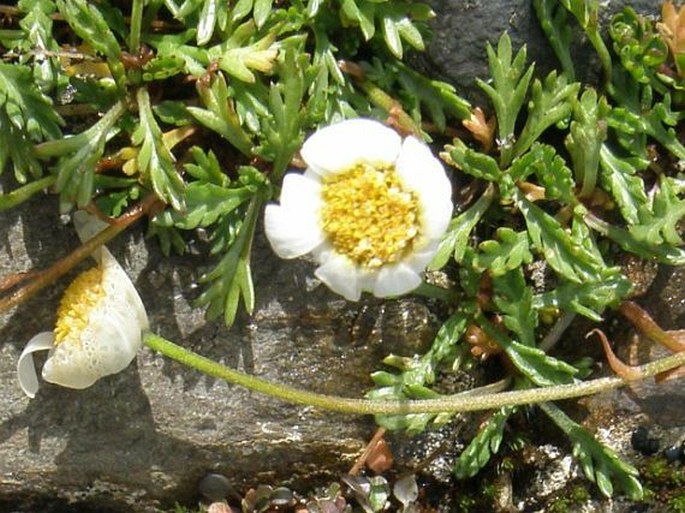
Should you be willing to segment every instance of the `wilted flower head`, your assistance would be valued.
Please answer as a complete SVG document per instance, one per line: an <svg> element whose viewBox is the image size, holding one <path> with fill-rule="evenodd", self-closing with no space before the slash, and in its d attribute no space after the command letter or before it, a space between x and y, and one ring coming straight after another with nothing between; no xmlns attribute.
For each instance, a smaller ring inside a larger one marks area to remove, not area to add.
<svg viewBox="0 0 685 513"><path fill-rule="evenodd" d="M314 274L333 290L350 300L359 300L362 291L368 291L379 297L395 296L415 289L421 282L421 274L434 255L452 215L451 186L442 166L425 144L410 136L403 141L397 133L378 122L364 119L353 119L329 126L313 134L303 145L301 154L308 167L304 174L290 173L284 177L279 205L268 205L265 214L266 234L275 252L283 258L295 258L311 252L320 265Z"/></svg>
<svg viewBox="0 0 685 513"><path fill-rule="evenodd" d="M48 382L75 389L82 389L91 385L101 377L119 372L129 365L142 345L142 331L148 328L148 319L142 301L128 276L108 250L103 247L94 253L98 266L82 273L69 285L62 298L58 309L56 325L53 331L40 333L31 339L20 356L17 367L19 383L25 393L30 397L34 397L39 385L33 360L33 352L48 350L49 354L42 370L42 378ZM75 215L75 223L82 240L87 240L105 225L81 211Z"/></svg>

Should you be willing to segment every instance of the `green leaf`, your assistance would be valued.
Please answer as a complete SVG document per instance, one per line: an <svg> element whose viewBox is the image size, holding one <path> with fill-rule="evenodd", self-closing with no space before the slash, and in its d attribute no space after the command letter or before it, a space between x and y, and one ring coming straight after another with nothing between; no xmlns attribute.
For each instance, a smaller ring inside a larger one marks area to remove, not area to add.
<svg viewBox="0 0 685 513"><path fill-rule="evenodd" d="M564 412L552 403L542 403L540 407L564 432L569 438L573 445L573 452L587 478L597 484L600 491L605 497L613 497L614 483L633 501L640 501L643 496L643 490L638 478L639 474L637 469L623 460L611 449L601 444L581 426L568 417Z"/></svg>
<svg viewBox="0 0 685 513"><path fill-rule="evenodd" d="M629 225L639 223L638 212L648 204L648 199L642 178L637 175L638 170L630 160L618 158L605 143L600 149L601 181L603 186L612 196L617 203L623 217Z"/></svg>
<svg viewBox="0 0 685 513"><path fill-rule="evenodd" d="M622 248L626 251L633 253L646 259L655 259L662 263L675 266L685 265L685 250L668 244L652 245L643 240L638 240L627 230L620 228L590 214L588 214L585 219L586 223L593 229L617 243Z"/></svg>
<svg viewBox="0 0 685 513"><path fill-rule="evenodd" d="M580 283L565 282L552 290L535 296L533 303L537 310L555 308L565 311L572 311L584 316L596 322L603 322L602 314L607 307L615 307L626 298L632 287L631 282L622 275L619 268L609 268L598 276L597 280Z"/></svg>
<svg viewBox="0 0 685 513"><path fill-rule="evenodd" d="M33 82L31 71L27 66L6 64L0 62L0 108L6 113L7 119L13 126L31 140L37 142L61 137L60 126L65 123L55 111L49 98L40 91Z"/></svg>
<svg viewBox="0 0 685 513"><path fill-rule="evenodd" d="M463 357L456 345L466 330L471 316L462 310L453 314L443 325L438 332L430 350L421 357L405 358L390 355L383 361L388 365L399 368L402 372L396 375L381 370L371 375L377 388L367 393L366 397L370 399L404 399L414 397L426 398L440 395L425 386L433 383L439 366L450 365L454 369L458 368ZM390 416L377 414L376 419L378 424L392 430L402 429L414 434L424 431L430 423L440 425L447 421L452 414L418 414Z"/></svg>
<svg viewBox="0 0 685 513"><path fill-rule="evenodd" d="M629 227L629 232L634 236L636 240L643 241L650 245L657 246L663 243L677 246L683 243L679 233L679 225L682 218L685 214L685 201L679 198L673 184L673 179L662 174L659 179L659 188L653 196L651 208L644 204L638 211L639 223Z"/></svg>
<svg viewBox="0 0 685 513"><path fill-rule="evenodd" d="M575 81L575 71L571 51L573 40L573 34L570 26L568 20L567 10L561 6L558 0L534 0L534 5L538 19L549 41L551 46L560 62L564 72L571 81Z"/></svg>
<svg viewBox="0 0 685 513"><path fill-rule="evenodd" d="M171 213L175 226L182 229L194 229L198 227L206 227L216 223L219 218L229 213L251 198L253 194L247 187L235 188L226 188L210 183L193 182L187 186L185 197L186 208L183 213L175 211Z"/></svg>
<svg viewBox="0 0 685 513"><path fill-rule="evenodd" d="M482 179L494 182L499 182L502 178L503 174L496 160L490 156L469 148L461 139L455 139L452 145L445 145L446 153L440 154L445 158L447 163L476 178Z"/></svg>
<svg viewBox="0 0 685 513"><path fill-rule="evenodd" d="M547 128L564 120L569 116L573 109L573 103L580 88L580 83L568 83L565 75L557 75L556 71L552 71L542 83L536 79L531 88L531 98L528 105L528 116L523 129L511 152L513 156L523 155Z"/></svg>
<svg viewBox="0 0 685 513"><path fill-rule="evenodd" d="M507 227L499 227L495 235L498 240L490 240L480 243L478 247L479 251L474 260L474 266L480 271L489 270L491 276L495 277L502 276L511 271L520 267L524 264L530 264L534 256L530 253L529 246L529 240L526 232L516 232L512 229Z"/></svg>
<svg viewBox="0 0 685 513"><path fill-rule="evenodd" d="M224 3L217 0L204 0L197 25L196 41L198 46L203 46L209 42L213 36L217 20L217 9L220 8L219 4L225 5Z"/></svg>
<svg viewBox="0 0 685 513"><path fill-rule="evenodd" d="M23 50L33 55L32 63L34 80L39 89L46 94L56 86L60 65L58 60L49 54L60 49L52 34L53 25L51 16L56 8L54 1L50 0L20 0L17 4L18 10L24 14L19 24L25 36L21 46Z"/></svg>
<svg viewBox="0 0 685 513"><path fill-rule="evenodd" d="M189 149L195 163L190 162L184 165L186 172L195 179L199 181L216 185L225 188L229 187L231 181L224 172L214 152L210 150L207 154L202 148L195 146Z"/></svg>
<svg viewBox="0 0 685 513"><path fill-rule="evenodd" d="M307 62L305 56L297 61L294 51L286 51L282 61L277 68L282 79L276 84L271 84L269 92L269 116L263 118L262 129L262 144L255 152L273 162L273 174L277 182L289 165L294 154L300 147L304 138L303 126L305 121L305 113L301 110L301 106L305 92L303 65Z"/></svg>
<svg viewBox="0 0 685 513"><path fill-rule="evenodd" d="M504 407L499 410L488 418L487 422L482 425L478 433L460 455L453 468L453 473L457 479L466 479L474 476L488 463L492 456L498 452L502 441L504 437L504 431L508 418L518 409L515 407Z"/></svg>
<svg viewBox="0 0 685 513"><path fill-rule="evenodd" d="M573 191L574 184L571 171L567 167L564 159L558 155L554 147L537 142L532 145L531 149L522 156L514 159L510 167L506 172L514 182L520 182L527 179L530 174L534 174L545 189L545 200L558 200L572 204L576 202ZM507 199L511 199L515 193L515 189L507 184L501 184L501 194Z"/></svg>
<svg viewBox="0 0 685 513"><path fill-rule="evenodd" d="M570 132L565 140L565 145L570 154L577 183L581 186L580 197L587 197L591 195L596 184L602 144L607 136L607 128L606 119L609 109L605 97L598 97L595 89L586 89L578 100L573 102L573 120L570 124Z"/></svg>
<svg viewBox="0 0 685 513"><path fill-rule="evenodd" d="M512 60L511 40L505 32L498 41L497 52L488 44L487 50L490 73L492 80L492 85L477 78L478 84L490 98L494 107L498 124L498 142L502 156L500 160L504 167L508 165L512 157L512 152L515 140L515 126L517 118L525 100L529 85L534 69L534 65L525 68L526 54L526 47L521 48Z"/></svg>
<svg viewBox="0 0 685 513"><path fill-rule="evenodd" d="M86 206L92 199L94 188L94 177L96 165L103 155L106 142L111 136L117 122L126 111L125 106L120 102L112 107L100 120L84 132L69 138L44 144L40 150L45 157L49 153L53 156L52 148L63 156L59 161L57 167L58 175L55 188L60 192L61 211L69 211L74 204L81 208Z"/></svg>
<svg viewBox="0 0 685 513"><path fill-rule="evenodd" d="M43 169L34 152L34 145L26 138L24 133L11 123L5 111L0 109L0 173L1 175L9 161L12 162L14 169L14 175L17 181L21 184L25 183L28 179L29 175L35 179L40 178L43 173Z"/></svg>
<svg viewBox="0 0 685 513"><path fill-rule="evenodd" d="M438 270L445 266L449 260L452 255L457 263L461 263L463 259L468 243L469 238L471 233L491 204L494 198L495 190L494 186L489 186L480 198L469 208L450 221L446 232L434 257L432 262L428 265L428 270Z"/></svg>
<svg viewBox="0 0 685 513"><path fill-rule="evenodd" d="M138 169L144 179L148 181L159 197L177 211L184 208L184 192L185 184L176 169L174 156L163 142L161 130L157 124L151 107L149 93L145 87L140 87L137 92L136 97L138 105L140 118L138 126L132 135L133 144L140 146L137 161Z"/></svg>
<svg viewBox="0 0 685 513"><path fill-rule="evenodd" d="M614 16L609 24L608 31L613 43L614 50L620 59L623 68L628 71L636 82L644 84L651 84L656 87L661 85L656 78L659 68L667 61L669 54L668 46L661 35L654 28L654 24L645 18L637 15L631 7L626 7Z"/></svg>
<svg viewBox="0 0 685 513"><path fill-rule="evenodd" d="M254 71L265 72L271 72L278 53L278 47L275 43L276 33L268 33L260 39L253 41L256 30L254 21L247 21L234 29L230 37L220 44L209 49L207 54L211 62L216 60L221 70L236 78L248 83L253 83L257 80Z"/></svg>
<svg viewBox="0 0 685 513"><path fill-rule="evenodd" d="M502 348L516 368L531 381L539 386L551 386L572 382L574 375L579 371L574 367L553 357L546 355L544 351L533 346L522 344L510 338L482 316L478 316L477 322L484 332Z"/></svg>
<svg viewBox="0 0 685 513"><path fill-rule="evenodd" d="M207 315L211 320L222 314L227 326L231 326L235 320L241 299L247 314L251 313L254 307L254 290L250 267L250 256L254 232L263 200L262 194L255 194L250 201L243 221L240 226L236 239L219 262L212 270L201 277L200 283L210 283L209 287L200 295L196 302L197 306L207 306Z"/></svg>
<svg viewBox="0 0 685 513"><path fill-rule="evenodd" d="M198 80L196 85L198 92L206 108L188 107L188 111L195 119L208 128L216 132L223 137L242 153L247 156L252 156L252 142L241 126L235 110L234 104L230 97L225 78L222 73L216 73L209 84Z"/></svg>
<svg viewBox="0 0 685 513"><path fill-rule="evenodd" d="M521 343L527 346L536 346L535 333L538 323L537 313L533 307L533 294L531 288L526 285L522 269L517 268L504 275L493 277L493 287L494 293L493 302L502 313L504 325L511 331L516 334Z"/></svg>
<svg viewBox="0 0 685 513"><path fill-rule="evenodd" d="M273 0L255 0L253 10L253 15L256 26L259 30L265 24L268 18L271 13L272 8Z"/></svg>
<svg viewBox="0 0 685 513"><path fill-rule="evenodd" d="M121 46L112 32L106 20L95 3L84 0L56 0L57 6L61 14L72 29L82 40L107 58L107 62L113 77L119 86L123 88L125 82L123 65L120 60L121 54Z"/></svg>
<svg viewBox="0 0 685 513"><path fill-rule="evenodd" d="M542 254L549 265L559 274L569 280L578 283L593 280L595 276L603 270L605 265L601 257L586 249L580 241L576 240L566 231L562 227L558 221L540 208L526 199L521 192L517 192L515 200L517 206L523 215L527 225L530 238L534 248Z"/></svg>

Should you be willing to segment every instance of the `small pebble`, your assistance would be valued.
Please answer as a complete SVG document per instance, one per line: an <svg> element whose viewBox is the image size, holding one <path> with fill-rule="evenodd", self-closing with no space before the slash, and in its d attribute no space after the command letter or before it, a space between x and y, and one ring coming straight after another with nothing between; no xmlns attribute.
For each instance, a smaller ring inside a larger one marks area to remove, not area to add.
<svg viewBox="0 0 685 513"><path fill-rule="evenodd" d="M645 455L651 455L657 453L660 447L660 441L656 438L650 437L648 428L644 426L640 426L636 428L631 437L631 446L637 451Z"/></svg>
<svg viewBox="0 0 685 513"><path fill-rule="evenodd" d="M198 488L201 495L212 502L218 502L227 498L231 490L231 485L226 477L217 473L209 473L199 483Z"/></svg>
<svg viewBox="0 0 685 513"><path fill-rule="evenodd" d="M669 463L673 463L681 459L682 455L682 446L676 445L665 449L663 454L666 459Z"/></svg>

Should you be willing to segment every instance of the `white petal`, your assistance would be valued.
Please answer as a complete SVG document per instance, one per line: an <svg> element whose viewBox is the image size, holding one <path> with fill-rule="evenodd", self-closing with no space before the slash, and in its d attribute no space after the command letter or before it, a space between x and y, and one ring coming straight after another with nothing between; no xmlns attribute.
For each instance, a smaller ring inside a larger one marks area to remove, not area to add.
<svg viewBox="0 0 685 513"><path fill-rule="evenodd" d="M395 162L400 152L401 144L401 138L397 133L379 122L367 119L351 119L324 128L316 132L306 140L301 150L301 155L311 169L321 175L343 171L360 162L366 162L373 165L389 165Z"/></svg>
<svg viewBox="0 0 685 513"><path fill-rule="evenodd" d="M98 218L94 215L82 210L74 212L73 219L74 226L81 241L85 243L110 225ZM100 260L102 251L102 247L94 251L92 255L96 260Z"/></svg>
<svg viewBox="0 0 685 513"><path fill-rule="evenodd" d="M50 350L54 342L54 336L52 332L42 332L33 337L26 345L19 358L17 365L17 374L20 386L24 392L28 397L33 398L38 390L39 386L32 353L40 351Z"/></svg>
<svg viewBox="0 0 685 513"><path fill-rule="evenodd" d="M127 274L107 248L103 246L101 267L103 268L103 278L102 284L104 288L106 297L105 301L112 305L124 305L111 307L114 310L119 309L122 311L128 311L132 319L136 319L137 331L143 331L148 329L149 323L146 311L143 303L134 285Z"/></svg>
<svg viewBox="0 0 685 513"><path fill-rule="evenodd" d="M433 239L424 247L408 256L404 263L415 271L420 273L424 271L433 258L439 246L439 239Z"/></svg>
<svg viewBox="0 0 685 513"><path fill-rule="evenodd" d="M317 221L293 211L277 205L268 205L265 210L265 229L266 235L275 253L286 259L299 257L311 251L323 242L325 236Z"/></svg>
<svg viewBox="0 0 685 513"><path fill-rule="evenodd" d="M332 251L325 262L315 270L315 275L332 290L351 301L357 301L361 298L362 284L357 267L345 257Z"/></svg>
<svg viewBox="0 0 685 513"><path fill-rule="evenodd" d="M397 171L405 185L416 192L419 196L423 213L423 222L425 235L432 239L438 238L443 235L452 216L453 206L451 199L452 191L451 184L445 173L443 166L433 155L428 147L413 137L407 137L404 142L396 166Z"/></svg>
<svg viewBox="0 0 685 513"><path fill-rule="evenodd" d="M379 273L373 290L373 294L378 297L398 296L409 292L415 289L421 284L422 278L417 272L410 267L402 263L394 265L382 267Z"/></svg>
<svg viewBox="0 0 685 513"><path fill-rule="evenodd" d="M289 210L311 217L313 221L318 223L318 212L321 206L321 183L316 175L308 174L303 175L296 173L289 173L284 176L280 199L280 205Z"/></svg>
<svg viewBox="0 0 685 513"><path fill-rule="evenodd" d="M87 326L80 334L79 341L65 340L54 348L44 366L42 372L43 379L49 382L73 389L81 389L89 387L102 377L123 370L134 358L137 350L131 350L138 345L130 337L131 333L128 324L136 322L118 315L98 311L90 318ZM140 331L136 337L140 340Z"/></svg>

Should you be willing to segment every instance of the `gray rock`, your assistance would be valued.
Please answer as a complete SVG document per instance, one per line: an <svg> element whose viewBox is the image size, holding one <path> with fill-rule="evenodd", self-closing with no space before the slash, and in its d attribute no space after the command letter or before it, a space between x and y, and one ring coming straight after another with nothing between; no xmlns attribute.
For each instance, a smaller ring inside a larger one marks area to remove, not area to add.
<svg viewBox="0 0 685 513"><path fill-rule="evenodd" d="M529 63L535 62L537 76L543 76L553 69L558 68L558 62L540 26L531 0L427 0L437 15L433 23L434 36L427 49L429 74L440 76L457 87L457 92L478 105L489 107L486 98L475 82L476 77L486 80L489 76L485 49L488 43L495 46L501 34L508 31L515 50L526 44ZM602 24L605 28L612 14L629 5L641 14L655 15L660 12L661 0L623 0L619 2L601 1ZM599 65L589 44L580 37L580 28L577 46L574 52L575 64L580 66L579 76L586 80L596 80L600 73Z"/></svg>
<svg viewBox="0 0 685 513"><path fill-rule="evenodd" d="M74 391L44 383L33 401L24 397L16 382L15 367L19 352L35 333L52 329L59 297L69 280L65 278L0 318L0 498L49 495L81 500L88 495L113 497L121 504L134 501L138 509L194 499L198 483L207 472L219 472L244 492L246 488L266 481L310 488L347 470L375 428L370 419L341 416L287 404L208 377L143 349L134 364L120 374L104 378L86 391ZM208 357L265 378L320 392L359 397L371 386L369 375L386 351L382 344L386 337L395 350L403 351L399 334L388 327L400 326L409 351L431 339L437 325L424 305L418 301L345 303L312 278L313 266L306 262L287 262L277 259L259 237L254 265L258 303L253 316L243 315L231 330L220 322L206 322L202 310L192 307L197 277L211 262L195 256L164 258L153 241L146 241L136 227L109 246L135 282L145 302L154 331ZM77 246L78 241L71 227L60 222L54 197L40 197L13 211L0 214L0 276L45 267Z"/></svg>

